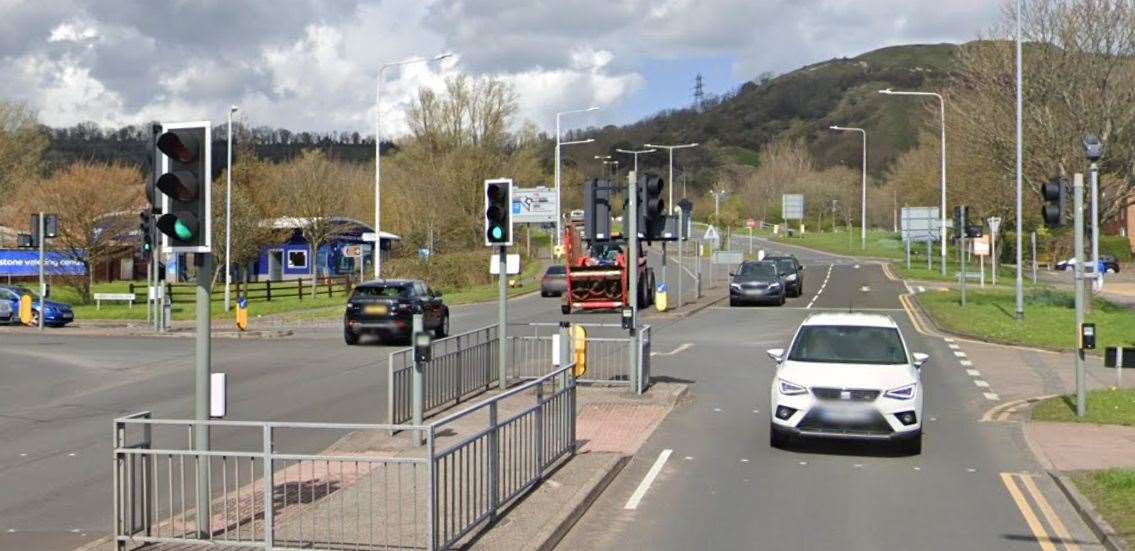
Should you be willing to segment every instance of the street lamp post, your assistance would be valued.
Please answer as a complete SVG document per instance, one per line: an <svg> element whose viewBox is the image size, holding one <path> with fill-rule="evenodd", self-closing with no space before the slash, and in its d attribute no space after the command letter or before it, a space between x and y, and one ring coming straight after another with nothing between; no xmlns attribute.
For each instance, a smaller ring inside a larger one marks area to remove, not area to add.
<svg viewBox="0 0 1135 551"><path fill-rule="evenodd" d="M643 154L652 153L658 151L652 148L651 149L637 150L632 150L616 149L616 151L620 153L629 154L633 155L634 161L634 169L637 177L638 169L638 155Z"/></svg>
<svg viewBox="0 0 1135 551"><path fill-rule="evenodd" d="M864 128L844 127L834 125L829 128L838 131L852 131L862 133L862 179L861 202L861 249L866 250L866 187L867 165L867 134Z"/></svg>
<svg viewBox="0 0 1135 551"><path fill-rule="evenodd" d="M226 180L226 208L225 237L225 273L224 306L226 312L230 310L231 264L230 256L231 252L231 198L232 176L232 115L239 109L235 104L229 108L227 123L227 157Z"/></svg>
<svg viewBox="0 0 1135 551"><path fill-rule="evenodd" d="M890 95L923 96L932 96L937 98L940 104L941 132L940 144L941 168L940 237L941 258L940 271L941 276L946 276L947 245L946 232L947 215L946 210L946 133L944 99L941 94L932 92L894 91L890 89L879 90L879 94Z"/></svg>
<svg viewBox="0 0 1135 551"><path fill-rule="evenodd" d="M422 63L432 61L438 61L452 56L452 53L443 53L430 58L411 58L395 62L387 63L380 67L376 85L375 120L375 201L374 209L375 221L374 231L375 235L374 250L374 276L376 280L380 277L381 259L380 193L381 175L381 94L385 71L390 68L415 63Z"/></svg>
<svg viewBox="0 0 1135 551"><path fill-rule="evenodd" d="M1016 227L1016 264L1015 293L1016 319L1022 320L1024 315L1023 302L1022 238L1023 229L1022 222L1022 162L1023 154L1022 107L1022 54L1021 31L1021 14L1022 4L1021 0L1016 0L1016 38L1015 42L1016 86Z"/></svg>
<svg viewBox="0 0 1135 551"><path fill-rule="evenodd" d="M594 142L590 139L568 142L561 142L561 125L560 121L562 115L595 111L599 109L596 105L587 108L560 112L555 113L556 135L554 176L557 201L556 226L557 241L562 247L563 241L561 223L562 223L561 188L560 168L561 162L561 146Z"/></svg>

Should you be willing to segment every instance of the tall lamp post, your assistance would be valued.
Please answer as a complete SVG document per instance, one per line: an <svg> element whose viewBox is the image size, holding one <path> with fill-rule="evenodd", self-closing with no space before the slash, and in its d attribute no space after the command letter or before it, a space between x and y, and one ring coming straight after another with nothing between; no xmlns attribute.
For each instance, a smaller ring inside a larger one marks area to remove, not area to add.
<svg viewBox="0 0 1135 551"><path fill-rule="evenodd" d="M224 307L226 312L230 310L231 264L230 256L231 252L231 206L232 168L232 115L239 110L235 104L229 108L227 123L227 164L226 173L225 248L225 272Z"/></svg>
<svg viewBox="0 0 1135 551"><path fill-rule="evenodd" d="M946 225L947 221L946 202L946 133L944 99L941 94L932 92L894 91L890 89L885 89L878 92L885 95L926 96L936 97L939 101L941 122L941 136L940 140L941 150L941 191L940 214L941 218L940 227L940 239L941 257L940 272L941 276L946 276L947 246L947 237Z"/></svg>
<svg viewBox="0 0 1135 551"><path fill-rule="evenodd" d="M634 161L634 170L637 176L638 170L638 155L643 154L652 153L658 151L652 148L651 149L637 150L632 150L616 149L617 152L627 154L633 155Z"/></svg>
<svg viewBox="0 0 1135 551"><path fill-rule="evenodd" d="M1022 240L1023 227L1022 222L1022 164L1023 152L1022 109L1023 105L1022 96L1022 57L1021 26L1022 4L1021 0L1016 0L1016 29L1015 52L1016 78L1016 187L1016 264L1015 293L1016 319L1022 320L1024 315L1023 300Z"/></svg>
<svg viewBox="0 0 1135 551"><path fill-rule="evenodd" d="M867 134L864 128L844 127L836 125L828 127L832 130L839 131L850 131L862 133L862 179L861 202L861 249L866 250L866 187L867 165Z"/></svg>
<svg viewBox="0 0 1135 551"><path fill-rule="evenodd" d="M416 63L422 63L441 60L452 56L452 53L442 53L430 58L421 58L417 57L389 63L380 66L376 87L375 118L375 201L374 209L375 219L374 231L375 235L374 250L374 276L377 280L380 276L381 260L381 241L380 196L381 172L381 95L385 72L389 68Z"/></svg>
<svg viewBox="0 0 1135 551"><path fill-rule="evenodd" d="M595 141L590 139L567 142L561 142L561 115L598 111L598 106L592 106L588 108L558 112L555 114L556 132L555 159L554 176L557 202L556 225L557 243L563 246L561 204L561 154L560 150L563 145L569 145L587 143Z"/></svg>
<svg viewBox="0 0 1135 551"><path fill-rule="evenodd" d="M596 160L600 161L602 169L601 174L606 177L606 167L609 160L613 157L610 155L595 155L592 157Z"/></svg>

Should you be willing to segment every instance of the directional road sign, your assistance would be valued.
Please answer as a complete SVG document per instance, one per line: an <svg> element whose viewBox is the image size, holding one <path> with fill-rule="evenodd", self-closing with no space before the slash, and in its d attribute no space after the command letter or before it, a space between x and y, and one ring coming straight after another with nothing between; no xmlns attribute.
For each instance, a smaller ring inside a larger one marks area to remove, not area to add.
<svg viewBox="0 0 1135 551"><path fill-rule="evenodd" d="M514 223L553 223L557 220L558 206L555 190L550 188L539 187L527 189L513 188L512 211Z"/></svg>

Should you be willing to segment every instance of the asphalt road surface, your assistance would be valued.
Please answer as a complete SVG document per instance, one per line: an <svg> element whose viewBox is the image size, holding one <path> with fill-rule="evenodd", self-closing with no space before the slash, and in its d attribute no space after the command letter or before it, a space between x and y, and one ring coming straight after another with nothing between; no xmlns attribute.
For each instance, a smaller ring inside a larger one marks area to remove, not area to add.
<svg viewBox="0 0 1135 551"><path fill-rule="evenodd" d="M834 549L845 550L974 549L1099 549L1096 542L1008 424L978 423L982 413L994 405L966 375L943 340L918 334L898 300L903 285L886 279L880 266L762 241L769 253L791 250L806 264L805 295L788 301L787 307L711 308L654 334L654 350L669 350L693 342L684 354L654 358L653 375L692 382L688 400L671 414L561 544L558 549ZM845 311L849 308L886 313L899 323L913 350L932 354L922 373L926 390L924 451L920 456L905 456L871 444L832 442L801 445L787 450L769 448L768 391L775 367L764 350L785 345L798 324L813 311Z"/></svg>

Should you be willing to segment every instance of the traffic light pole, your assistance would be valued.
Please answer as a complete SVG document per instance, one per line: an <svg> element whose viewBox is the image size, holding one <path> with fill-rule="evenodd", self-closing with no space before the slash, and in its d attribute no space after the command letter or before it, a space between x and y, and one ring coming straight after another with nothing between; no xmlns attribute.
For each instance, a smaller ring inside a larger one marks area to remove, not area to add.
<svg viewBox="0 0 1135 551"><path fill-rule="evenodd" d="M195 420L206 421L209 417L211 354L211 329L210 290L213 262L212 253L199 253L194 256L197 260L196 317L197 325L195 363ZM207 540L210 536L209 504L210 500L208 462L197 461L197 479L196 501L199 537ZM197 425L194 431L194 450L200 452L208 451L210 447L210 435L209 426Z"/></svg>
<svg viewBox="0 0 1135 551"><path fill-rule="evenodd" d="M498 249L499 292L498 303L498 377L500 390L504 391L507 387L508 342L507 337L507 246L502 245Z"/></svg>
<svg viewBox="0 0 1135 551"><path fill-rule="evenodd" d="M1075 358L1076 402L1076 413L1077 417L1084 417L1086 410L1085 365L1085 353L1079 337L1084 318L1085 291L1083 282L1085 278L1083 257L1084 239L1083 188L1083 174L1076 173L1073 180L1074 243L1075 297L1075 328L1077 339Z"/></svg>
<svg viewBox="0 0 1135 551"><path fill-rule="evenodd" d="M628 249L626 253L628 276L627 296L632 318L629 331L630 343L628 347L628 373L629 379L636 390L645 387L637 379L640 374L638 370L639 339L638 332L638 299L639 295L638 252L639 243L638 234L638 215L637 170L633 170L628 172L628 211L623 213L626 222L628 242Z"/></svg>
<svg viewBox="0 0 1135 551"><path fill-rule="evenodd" d="M960 263L960 286L961 306L966 307L967 276L966 265L966 238L963 227L959 240L959 250L961 254Z"/></svg>
<svg viewBox="0 0 1135 551"><path fill-rule="evenodd" d="M45 243L46 239L45 230L45 213L41 211L38 216L37 224L39 255L39 281L40 303L40 311L38 317L38 327L39 331L43 331L45 326L46 298L45 271Z"/></svg>

